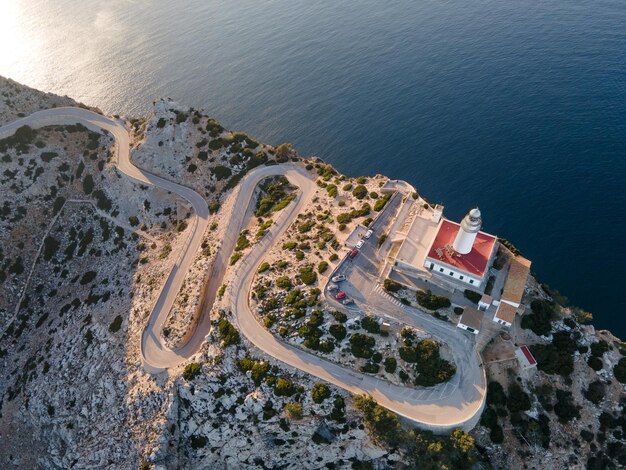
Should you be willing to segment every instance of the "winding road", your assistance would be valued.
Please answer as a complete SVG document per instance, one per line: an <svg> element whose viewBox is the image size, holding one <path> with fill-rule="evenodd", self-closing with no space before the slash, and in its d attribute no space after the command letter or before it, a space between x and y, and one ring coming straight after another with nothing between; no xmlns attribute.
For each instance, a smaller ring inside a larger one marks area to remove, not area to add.
<svg viewBox="0 0 626 470"><path fill-rule="evenodd" d="M359 373L287 344L277 339L258 322L249 304L249 294L256 271L263 258L301 211L311 200L317 188L313 177L296 163L259 167L249 172L236 189L234 210L216 260L212 268L207 300L212 303L217 288L221 283L237 237L253 214L254 192L259 182L269 176L283 175L300 190L296 200L280 213L265 236L238 265L226 294L234 313L236 323L243 335L262 351L288 365L313 375L353 393L367 393L387 408L427 429L440 433L446 433L457 427L469 430L477 423L485 402L485 376L479 358L467 341L459 341L458 333L448 328L437 328L437 336L448 345L455 359L458 372L450 383L430 388L420 388L397 386L373 376ZM69 108L65 107L40 111L1 127L0 138L8 137L23 125L39 128L51 125L81 124L93 131L108 130L116 139L117 165L121 172L139 182L153 185L176 194L189 201L195 212L189 237L176 263L172 268L153 308L142 336L141 351L146 368L153 370L162 370L182 363L198 351L210 329L210 321L201 317L191 337L181 349L171 350L164 345L160 333L191 264L200 246L208 221L208 207L203 197L189 188L137 168L130 161L130 140L128 132L123 123L82 108ZM393 314L397 308L390 300L380 297L378 307Z"/></svg>

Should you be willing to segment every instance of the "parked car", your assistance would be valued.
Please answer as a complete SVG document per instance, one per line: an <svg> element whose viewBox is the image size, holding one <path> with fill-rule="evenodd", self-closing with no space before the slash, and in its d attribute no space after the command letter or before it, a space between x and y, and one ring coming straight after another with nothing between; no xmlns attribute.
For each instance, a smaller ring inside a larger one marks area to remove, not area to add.
<svg viewBox="0 0 626 470"><path fill-rule="evenodd" d="M336 284L329 284L328 289L328 290L332 292L338 290L339 288L340 287Z"/></svg>
<svg viewBox="0 0 626 470"><path fill-rule="evenodd" d="M339 300L347 298L346 297L346 293L342 291L340 291L335 295L335 299Z"/></svg>
<svg viewBox="0 0 626 470"><path fill-rule="evenodd" d="M368 230L365 234L364 237L365 239L369 239L372 236L373 232L372 230Z"/></svg>
<svg viewBox="0 0 626 470"><path fill-rule="evenodd" d="M353 299L347 298L346 298L342 300L342 304L345 305L353 305L354 303Z"/></svg>
<svg viewBox="0 0 626 470"><path fill-rule="evenodd" d="M365 242L365 240L361 240L357 243L356 248L358 249L362 248Z"/></svg>
<svg viewBox="0 0 626 470"><path fill-rule="evenodd" d="M358 253L359 252L358 249L354 249L349 253L349 257L352 258L354 258Z"/></svg>
<svg viewBox="0 0 626 470"><path fill-rule="evenodd" d="M343 281L346 279L345 275L339 274L341 275L334 276L331 280L336 283L338 283Z"/></svg>

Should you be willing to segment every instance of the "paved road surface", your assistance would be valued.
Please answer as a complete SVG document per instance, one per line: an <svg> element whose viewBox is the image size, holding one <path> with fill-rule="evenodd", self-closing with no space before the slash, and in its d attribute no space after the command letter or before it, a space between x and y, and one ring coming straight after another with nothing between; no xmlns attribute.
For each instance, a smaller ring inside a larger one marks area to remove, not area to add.
<svg viewBox="0 0 626 470"><path fill-rule="evenodd" d="M301 210L308 204L316 189L315 180L298 165L285 164L258 168L249 173L238 186L235 208L243 209L233 211L227 234L212 272L211 280L213 289L219 284L238 234L252 215L252 201L255 188L262 179L274 175L285 175L300 191L296 201L281 212L267 234L240 263L227 292L241 332L254 344L266 353L285 363L354 393L368 393L385 407L436 432L447 432L456 427L469 429L477 423L484 404L485 392L484 376L469 346L461 342L448 344L453 351L459 372L451 382L434 388L419 388L396 386L375 377L353 371L279 341L258 322L249 305L249 294L256 270L265 255ZM160 332L191 263L201 243L207 223L208 211L206 202L196 191L137 168L130 162L129 135L122 123L81 108L54 108L38 112L0 128L0 139L12 135L22 124L37 128L45 126L81 123L93 131L107 130L115 137L117 145L118 167L121 172L140 182L154 185L177 194L191 203L195 212L191 233L185 247L163 286L142 336L142 354L147 365L157 369L172 367L186 360L198 350L210 328L209 321L202 319L184 348L174 351L164 346L160 337ZM397 316L396 305L383 296L374 297L373 288L367 300L381 310ZM441 325L423 323L424 327L446 342L448 331Z"/></svg>

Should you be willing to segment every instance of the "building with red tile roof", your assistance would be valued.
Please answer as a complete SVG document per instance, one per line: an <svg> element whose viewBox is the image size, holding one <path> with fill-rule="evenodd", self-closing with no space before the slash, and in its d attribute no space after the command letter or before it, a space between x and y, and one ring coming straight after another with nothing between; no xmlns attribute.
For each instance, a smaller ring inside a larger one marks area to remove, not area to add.
<svg viewBox="0 0 626 470"><path fill-rule="evenodd" d="M445 219L441 220L435 237L424 260L424 266L434 274L466 283L478 289L482 288L495 254L497 237L475 229L481 225L480 212L474 208L466 217L461 224ZM473 227L466 228L466 223L468 219L473 223ZM462 254L459 249L467 252Z"/></svg>

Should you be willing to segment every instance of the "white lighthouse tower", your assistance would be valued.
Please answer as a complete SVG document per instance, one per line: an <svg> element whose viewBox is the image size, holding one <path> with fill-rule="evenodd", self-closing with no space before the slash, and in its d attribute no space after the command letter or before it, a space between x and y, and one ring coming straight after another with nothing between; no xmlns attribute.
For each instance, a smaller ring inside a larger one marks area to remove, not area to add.
<svg viewBox="0 0 626 470"><path fill-rule="evenodd" d="M481 214L479 208L474 208L465 216L461 223L453 245L454 250L460 254L467 254L471 252L477 233L480 231L482 224Z"/></svg>

